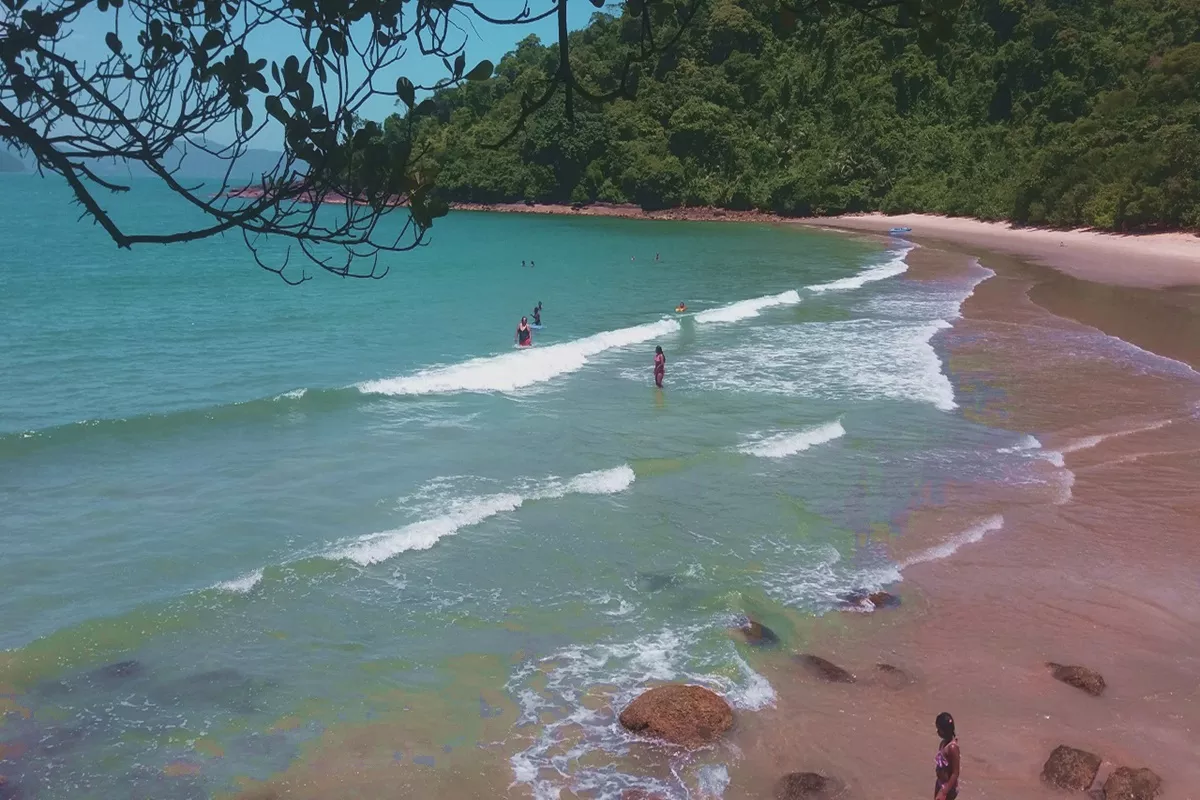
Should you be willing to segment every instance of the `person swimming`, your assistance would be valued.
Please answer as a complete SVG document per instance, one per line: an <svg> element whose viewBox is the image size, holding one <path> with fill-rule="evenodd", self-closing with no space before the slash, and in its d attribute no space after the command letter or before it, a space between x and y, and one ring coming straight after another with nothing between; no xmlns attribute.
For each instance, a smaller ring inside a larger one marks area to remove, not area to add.
<svg viewBox="0 0 1200 800"><path fill-rule="evenodd" d="M663 388L663 380L665 376L665 355L661 346L656 346L653 371L655 383L658 388Z"/></svg>
<svg viewBox="0 0 1200 800"><path fill-rule="evenodd" d="M687 311L686 303L680 302L675 309L676 313L682 313Z"/></svg>
<svg viewBox="0 0 1200 800"><path fill-rule="evenodd" d="M516 331L516 342L519 347L528 347L532 345L532 334L527 318L523 316Z"/></svg>
<svg viewBox="0 0 1200 800"><path fill-rule="evenodd" d="M960 751L956 736L954 720L948 712L942 712L936 717L935 726L941 741L935 757L935 800L956 800L960 781Z"/></svg>

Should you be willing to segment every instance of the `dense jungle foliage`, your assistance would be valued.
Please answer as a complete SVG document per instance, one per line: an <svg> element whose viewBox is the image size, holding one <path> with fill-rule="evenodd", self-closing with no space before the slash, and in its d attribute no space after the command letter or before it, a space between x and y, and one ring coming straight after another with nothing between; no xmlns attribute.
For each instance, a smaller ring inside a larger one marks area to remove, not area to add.
<svg viewBox="0 0 1200 800"><path fill-rule="evenodd" d="M881 19L832 5L809 17L782 9L780 0L712 0L653 74L641 74L635 97L597 105L576 97L574 119L566 119L562 93L525 123L517 135L497 149L520 115L521 102L557 64L558 51L530 36L500 62L492 78L440 92L417 130L418 145L439 172L437 183L447 201L634 202L648 209L685 205L764 209L787 215L820 215L870 210L935 212L1044 225L1129 230L1200 227L1200 0L965 0L948 26L932 34L890 10ZM573 69L584 84L611 91L637 36L638 20L598 13L585 29L572 33L569 51Z"/></svg>

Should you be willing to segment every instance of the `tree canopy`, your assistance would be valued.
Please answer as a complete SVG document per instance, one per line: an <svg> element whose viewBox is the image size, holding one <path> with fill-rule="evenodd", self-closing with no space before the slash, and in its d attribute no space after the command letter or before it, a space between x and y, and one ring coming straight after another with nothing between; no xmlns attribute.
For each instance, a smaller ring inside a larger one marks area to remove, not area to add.
<svg viewBox="0 0 1200 800"><path fill-rule="evenodd" d="M602 105L579 97L571 116L558 96L531 114L527 108L528 91L560 67L562 48L529 37L503 59L490 80L438 91L430 114L416 125L415 143L439 172L436 193L450 202L636 203L647 209L691 205L763 209L787 215L818 215L872 210L933 212L1054 226L1087 226L1122 231L1200 227L1200 0L966 0L951 14L920 19L907 4L796 6L783 0L710 0L666 55L638 77L636 91ZM617 88L638 34L638 20L625 8L619 14L597 13L588 27L569 35L569 57L574 73L602 90Z"/></svg>

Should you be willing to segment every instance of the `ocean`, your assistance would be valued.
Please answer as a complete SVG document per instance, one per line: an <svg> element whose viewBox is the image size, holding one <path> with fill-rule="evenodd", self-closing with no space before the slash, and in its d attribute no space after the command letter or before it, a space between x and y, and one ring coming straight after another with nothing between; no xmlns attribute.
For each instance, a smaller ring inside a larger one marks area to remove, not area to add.
<svg viewBox="0 0 1200 800"><path fill-rule="evenodd" d="M634 786L681 798L698 785L719 796L726 774L719 754L674 775L633 775L619 757L631 744L610 713L656 681L689 680L719 689L742 711L770 706L775 691L728 629L747 614L792 637L799 619L832 612L846 591L902 587L903 571L888 549L911 512L946 478L1025 470L1024 438L973 420L947 366L943 339L974 287L991 273L978 266L939 280L907 275L906 244L767 225L669 222L456 212L437 222L426 247L381 259L392 271L383 281L351 281L323 274L296 288L257 268L238 237L119 252L52 183L26 176L2 177L0 279L0 570L0 772L31 798L212 797L305 762L348 731L408 732L389 746L397 762L427 769L483 751L499 752L499 786L519 796L554 797L563 788L611 798ZM151 227L177 219L151 185L107 201L124 219ZM544 325L528 351L513 348L515 324L541 301ZM984 518L919 558L936 558L1000 526ZM651 370L655 345L667 353L665 390L655 390Z"/></svg>

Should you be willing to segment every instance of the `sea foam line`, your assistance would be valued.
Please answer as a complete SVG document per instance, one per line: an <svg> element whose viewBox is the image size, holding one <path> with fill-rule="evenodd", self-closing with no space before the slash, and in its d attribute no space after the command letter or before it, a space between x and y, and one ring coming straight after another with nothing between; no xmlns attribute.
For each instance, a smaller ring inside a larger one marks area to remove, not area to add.
<svg viewBox="0 0 1200 800"><path fill-rule="evenodd" d="M753 437L738 447L738 452L748 455L766 458L784 458L834 440L845 435L845 430L839 419L818 426L812 427L796 432L785 432L769 435Z"/></svg>
<svg viewBox="0 0 1200 800"><path fill-rule="evenodd" d="M603 332L573 341L469 360L461 363L425 369L410 375L360 383L356 387L363 393L399 396L464 392L511 392L582 369L591 357L612 349L644 343L671 334L681 328L675 319L664 319L656 322Z"/></svg>
<svg viewBox="0 0 1200 800"><path fill-rule="evenodd" d="M901 570L916 564L945 558L952 555L965 545L979 542L989 533L1001 529L1004 523L1003 515L996 514L981 520L947 541L911 556L898 564Z"/></svg>
<svg viewBox="0 0 1200 800"><path fill-rule="evenodd" d="M849 290L859 288L868 283L881 280L900 275L907 271L908 265L905 259L907 253L914 248L911 246L897 252L893 251L893 257L884 263L872 266L853 276L819 284L810 285L805 288L811 292L820 293L828 291Z"/></svg>
<svg viewBox="0 0 1200 800"><path fill-rule="evenodd" d="M403 552L429 549L441 539L455 534L464 528L476 525L496 515L517 510L528 501L559 498L571 494L605 495L623 492L635 481L635 475L631 467L623 465L615 468L585 473L564 481L552 479L527 494L509 492L456 499L441 515L408 524L399 528L369 535L341 543L324 556L333 560L348 560L363 566L383 562Z"/></svg>
<svg viewBox="0 0 1200 800"><path fill-rule="evenodd" d="M739 301L723 306L699 312L694 317L695 322L699 324L722 323L729 323L751 318L758 316L762 310L771 307L797 304L802 301L797 290L789 290L782 293Z"/></svg>

